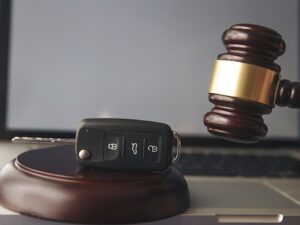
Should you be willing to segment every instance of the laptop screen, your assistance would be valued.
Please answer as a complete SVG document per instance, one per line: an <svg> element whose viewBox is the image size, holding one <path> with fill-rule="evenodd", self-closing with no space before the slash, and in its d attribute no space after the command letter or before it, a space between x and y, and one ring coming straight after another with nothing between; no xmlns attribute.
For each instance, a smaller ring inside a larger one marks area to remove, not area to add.
<svg viewBox="0 0 300 225"><path fill-rule="evenodd" d="M281 34L287 45L286 53L276 61L282 68L282 78L298 81L299 71L299 9L297 0L291 0L287 3L281 0L257 0L247 1L229 0L225 1L213 0L198 1L188 0L163 0L157 1L135 0L90 1L80 0L14 0L11 5L10 22L9 54L7 76L8 80L5 129L11 131L33 131L74 132L80 119L94 117L111 117L150 120L166 123L183 135L210 136L202 122L204 114L214 106L208 101L208 87L210 82L212 65L218 54L225 51L221 38L223 31L233 24L240 23L253 23L273 28ZM268 138L299 139L299 114L297 110L276 107L270 115L263 116L269 128Z"/></svg>

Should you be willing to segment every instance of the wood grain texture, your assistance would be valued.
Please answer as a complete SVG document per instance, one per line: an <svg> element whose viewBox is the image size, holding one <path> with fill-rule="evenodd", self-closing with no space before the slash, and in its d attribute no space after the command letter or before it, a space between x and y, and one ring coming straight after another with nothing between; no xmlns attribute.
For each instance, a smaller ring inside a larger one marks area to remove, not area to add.
<svg viewBox="0 0 300 225"><path fill-rule="evenodd" d="M183 176L172 166L168 169L164 171L148 172L121 172L101 171L94 169L85 169L78 166L75 160L74 146L62 146L60 147L50 148L30 151L20 154L16 159L8 163L2 170L0 174L0 204L9 209L23 214L45 219L77 223L105 223L109 224L120 223L128 223L145 222L160 219L178 214L184 211L188 208L190 203L188 190L186 182Z"/></svg>

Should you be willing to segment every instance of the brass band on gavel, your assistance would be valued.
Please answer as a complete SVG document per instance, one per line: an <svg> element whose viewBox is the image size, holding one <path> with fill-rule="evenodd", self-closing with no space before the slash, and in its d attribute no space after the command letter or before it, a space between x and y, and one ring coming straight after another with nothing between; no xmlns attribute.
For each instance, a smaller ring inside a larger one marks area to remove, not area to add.
<svg viewBox="0 0 300 225"><path fill-rule="evenodd" d="M209 93L229 96L257 102L274 107L275 102L276 93L278 86L280 77L278 73L270 69L251 64L233 61L223 60L216 60L213 70L211 84L209 89Z"/></svg>

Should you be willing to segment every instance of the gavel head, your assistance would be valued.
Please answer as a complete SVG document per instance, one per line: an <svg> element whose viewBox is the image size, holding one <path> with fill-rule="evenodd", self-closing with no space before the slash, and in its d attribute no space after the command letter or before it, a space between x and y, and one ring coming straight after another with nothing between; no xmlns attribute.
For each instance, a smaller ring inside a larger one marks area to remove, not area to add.
<svg viewBox="0 0 300 225"><path fill-rule="evenodd" d="M273 61L285 52L285 44L280 34L273 30L262 26L247 24L238 24L232 26L224 32L222 39L227 51L227 52L219 55L215 63L212 75L211 85L209 89L209 100L216 106L204 116L204 123L207 127L209 132L222 138L237 142L248 143L253 143L264 137L267 133L267 127L264 122L262 116L271 112L276 100L279 86L279 80L280 66Z"/></svg>

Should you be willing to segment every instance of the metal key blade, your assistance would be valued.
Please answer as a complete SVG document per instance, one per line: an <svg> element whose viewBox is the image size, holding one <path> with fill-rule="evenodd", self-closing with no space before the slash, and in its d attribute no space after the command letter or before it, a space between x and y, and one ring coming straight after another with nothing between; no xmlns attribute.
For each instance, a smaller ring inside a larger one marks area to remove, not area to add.
<svg viewBox="0 0 300 225"><path fill-rule="evenodd" d="M53 144L70 145L74 145L76 141L75 139L61 138L52 138L34 137L15 137L11 139L12 143L17 143L34 144Z"/></svg>

